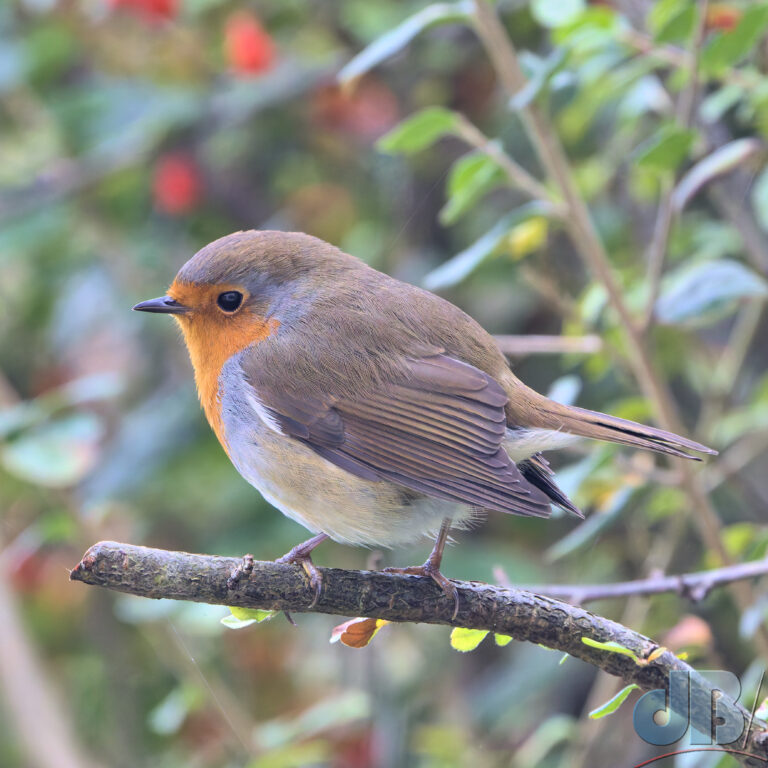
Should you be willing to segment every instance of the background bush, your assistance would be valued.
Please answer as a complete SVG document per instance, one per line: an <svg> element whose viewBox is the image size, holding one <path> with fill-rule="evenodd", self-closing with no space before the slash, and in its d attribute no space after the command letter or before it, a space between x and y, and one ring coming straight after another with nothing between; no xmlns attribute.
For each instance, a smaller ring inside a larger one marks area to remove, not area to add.
<svg viewBox="0 0 768 768"><path fill-rule="evenodd" d="M470 656L451 651L445 628L391 625L363 652L328 644L333 618L300 615L297 630L281 619L235 632L219 625L227 610L116 597L67 582L67 570L93 540L108 538L194 551L275 558L306 534L267 505L235 472L199 413L184 348L170 322L129 313L133 302L161 294L180 265L206 242L240 228L278 228L316 234L396 277L437 289L497 334L599 335L598 351L514 357L515 370L527 383L559 399L639 420L678 420L686 433L722 451L720 457L686 474L677 464L601 445L553 458L562 487L589 513L584 524L556 514L550 522L493 515L446 554L445 572L458 578L534 583L619 581L662 570L679 573L767 555L768 384L765 318L768 213L766 32L768 3L509 1L498 8L529 85L511 95L477 35L473 4L197 0L13 0L0 6L0 231L0 653L8 653L17 630L40 678L63 694L52 716L72 728L74 746L48 728L64 767L68 750L82 750L104 766L525 766L616 766L650 754L631 728L631 705L597 722L586 714L614 694L618 685L584 664L537 647L485 643ZM690 655L694 665L739 673L750 705L766 661L766 597L756 588L738 600L721 590L697 604L673 595L596 604L595 609ZM0 675L0 765L29 766L24 703L12 691L36 693L21 664L10 663ZM563 143L573 192L588 204L597 231L585 238L555 174L536 159L536 141L549 132ZM385 554L324 543L316 562L341 567L422 562L429 543ZM616 308L588 252L602 242L626 317ZM637 371L642 368L664 391L656 398Z"/></svg>

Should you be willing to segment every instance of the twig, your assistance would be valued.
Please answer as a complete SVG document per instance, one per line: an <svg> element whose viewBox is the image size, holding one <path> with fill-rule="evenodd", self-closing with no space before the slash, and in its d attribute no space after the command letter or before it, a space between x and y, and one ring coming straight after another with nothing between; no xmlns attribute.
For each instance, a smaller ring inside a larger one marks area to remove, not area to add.
<svg viewBox="0 0 768 768"><path fill-rule="evenodd" d="M703 600L712 589L732 582L757 578L768 574L768 558L690 574L651 577L644 579L608 584L578 585L558 585L524 586L526 590L556 598L579 605L599 600L640 595L653 595L674 592L695 602Z"/></svg>
<svg viewBox="0 0 768 768"><path fill-rule="evenodd" d="M621 29L617 36L619 41L643 54L657 59L663 63L684 69L693 69L693 60L690 53L680 48L670 45L656 45L651 37L635 29ZM732 84L748 90L759 86L760 79L736 68L726 68L718 78L724 82ZM704 80L697 72L696 77Z"/></svg>
<svg viewBox="0 0 768 768"><path fill-rule="evenodd" d="M542 200L547 201L553 205L556 215L563 215L562 204L555 199L546 187L508 155L498 144L487 137L473 124L460 114L457 132L458 136L468 144L482 152L494 161L504 172L513 186L520 188L535 200Z"/></svg>
<svg viewBox="0 0 768 768"><path fill-rule="evenodd" d="M312 610L319 613L364 616L398 622L415 622L484 629L568 653L646 690L665 689L670 671L681 670L700 678L690 666L646 637L577 606L515 588L504 589L474 582L455 582L460 596L459 614L453 618L454 603L429 579L381 572L322 569L322 592ZM92 546L71 573L70 579L146 597L187 600L240 607L307 612L314 601L314 593L301 566L255 561L236 581L229 578L242 562L238 559L167 551L111 542L102 542ZM747 736L744 761L768 760L768 727L756 720ZM633 652L636 658L585 645L581 638L617 643ZM750 712L727 698L726 703L740 712L748 723ZM709 703L702 715L710 723ZM711 684L699 679L700 684L712 690Z"/></svg>
<svg viewBox="0 0 768 768"><path fill-rule="evenodd" d="M498 335L493 338L503 353L509 356L525 356L533 354L568 354L572 353L591 354L601 351L603 344L602 339L596 335L574 336L544 335Z"/></svg>
<svg viewBox="0 0 768 768"><path fill-rule="evenodd" d="M669 240L675 218L675 210L673 205L674 183L674 176L671 172L662 182L661 191L653 233L647 257L649 293L641 329L643 333L647 333L653 324L655 306L660 292L661 283ZM702 0L698 5L698 17L696 27L691 40L691 48L688 60L690 70L688 83L679 95L676 107L676 118L679 125L687 129L692 121L697 93L699 52L706 28L708 0Z"/></svg>

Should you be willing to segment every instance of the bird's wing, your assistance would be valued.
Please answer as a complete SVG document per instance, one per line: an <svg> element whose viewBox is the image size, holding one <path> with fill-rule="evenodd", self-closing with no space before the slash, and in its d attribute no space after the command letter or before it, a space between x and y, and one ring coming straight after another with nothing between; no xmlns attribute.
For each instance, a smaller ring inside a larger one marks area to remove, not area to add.
<svg viewBox="0 0 768 768"><path fill-rule="evenodd" d="M472 366L441 354L405 361L406 374L393 382L376 384L359 396L334 395L332 385L326 389L315 387L313 392L290 391L267 367L244 364L244 372L257 400L259 413L272 427L308 445L324 458L355 475L372 480L387 480L432 497L523 515L549 516L548 498L524 479L501 445L506 431L505 405L508 396L492 377Z"/></svg>

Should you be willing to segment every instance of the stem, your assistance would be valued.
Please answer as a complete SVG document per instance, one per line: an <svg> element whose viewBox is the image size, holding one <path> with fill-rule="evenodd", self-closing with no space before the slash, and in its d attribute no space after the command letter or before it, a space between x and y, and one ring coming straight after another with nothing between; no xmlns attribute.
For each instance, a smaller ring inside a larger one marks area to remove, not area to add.
<svg viewBox="0 0 768 768"><path fill-rule="evenodd" d="M510 157L497 143L492 141L462 115L460 115L457 132L459 137L471 146L482 152L495 162L504 172L513 186L517 187L524 191L535 200L545 200L552 204L559 215L563 214L562 205L555 200L549 190L527 171Z"/></svg>
<svg viewBox="0 0 768 768"><path fill-rule="evenodd" d="M647 334L653 323L655 305L659 295L669 239L676 217L672 202L675 185L675 177L671 174L663 180L653 235L647 257L649 294L642 326L643 333ZM691 49L688 62L690 70L688 83L679 96L676 108L676 118L679 125L687 129L692 123L697 92L699 52L705 31L708 0L702 0L698 8L698 17L696 27L691 40Z"/></svg>
<svg viewBox="0 0 768 768"><path fill-rule="evenodd" d="M695 602L703 600L712 589L732 582L757 578L768 574L768 559L764 559L690 574L655 577L611 584L524 586L528 590L578 604L607 599L642 595L646 596L674 592Z"/></svg>

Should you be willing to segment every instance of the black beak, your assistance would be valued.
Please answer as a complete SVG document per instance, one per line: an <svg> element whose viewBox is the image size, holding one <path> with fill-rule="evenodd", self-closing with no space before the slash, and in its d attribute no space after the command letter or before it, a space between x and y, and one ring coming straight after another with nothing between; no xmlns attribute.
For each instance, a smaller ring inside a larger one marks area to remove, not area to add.
<svg viewBox="0 0 768 768"><path fill-rule="evenodd" d="M141 302L132 307L134 311L140 311L153 313L176 314L182 314L187 312L189 308L179 303L174 299L168 296L164 296Z"/></svg>

